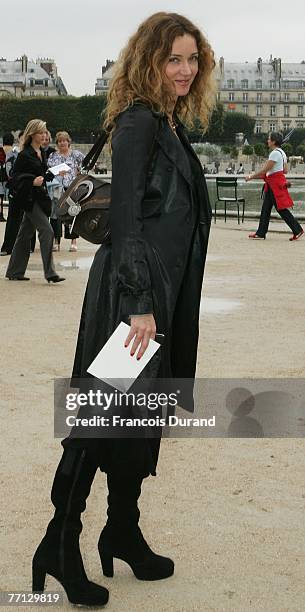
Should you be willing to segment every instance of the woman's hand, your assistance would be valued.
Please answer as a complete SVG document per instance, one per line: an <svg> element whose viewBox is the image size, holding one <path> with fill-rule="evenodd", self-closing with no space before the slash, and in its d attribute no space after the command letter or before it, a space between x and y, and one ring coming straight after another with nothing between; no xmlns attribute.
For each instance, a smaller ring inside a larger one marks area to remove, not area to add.
<svg viewBox="0 0 305 612"><path fill-rule="evenodd" d="M251 174L245 177L245 181L247 182L251 180L252 180L253 176Z"/></svg>
<svg viewBox="0 0 305 612"><path fill-rule="evenodd" d="M44 181L44 177L43 176L40 176L36 177L33 181L33 186L34 186L38 187L42 185Z"/></svg>
<svg viewBox="0 0 305 612"><path fill-rule="evenodd" d="M132 339L134 339L130 353L132 357L140 345L140 348L137 354L138 361L143 355L148 346L150 339L155 339L156 330L156 326L153 314L145 314L143 315L136 315L130 317L131 328L125 342L125 347L128 347Z"/></svg>

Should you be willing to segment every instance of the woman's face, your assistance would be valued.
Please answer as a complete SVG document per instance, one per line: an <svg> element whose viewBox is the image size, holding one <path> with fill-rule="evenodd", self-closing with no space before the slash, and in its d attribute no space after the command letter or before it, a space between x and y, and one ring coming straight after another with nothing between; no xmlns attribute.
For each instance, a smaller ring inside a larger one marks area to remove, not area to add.
<svg viewBox="0 0 305 612"><path fill-rule="evenodd" d="M196 76L198 71L198 59L199 55L196 41L194 37L186 33L185 35L176 37L173 43L171 53L165 68L165 74L171 85L176 98L187 95Z"/></svg>
<svg viewBox="0 0 305 612"><path fill-rule="evenodd" d="M37 147L45 146L43 144L43 143L45 135L45 131L43 130L38 132L37 131L34 135L33 133L31 144Z"/></svg>
<svg viewBox="0 0 305 612"><path fill-rule="evenodd" d="M49 145L50 140L48 132L44 132L44 138L42 144L43 147L47 148Z"/></svg>
<svg viewBox="0 0 305 612"><path fill-rule="evenodd" d="M70 144L70 142L65 138L60 138L57 143L57 144L59 151L66 152L68 151Z"/></svg>

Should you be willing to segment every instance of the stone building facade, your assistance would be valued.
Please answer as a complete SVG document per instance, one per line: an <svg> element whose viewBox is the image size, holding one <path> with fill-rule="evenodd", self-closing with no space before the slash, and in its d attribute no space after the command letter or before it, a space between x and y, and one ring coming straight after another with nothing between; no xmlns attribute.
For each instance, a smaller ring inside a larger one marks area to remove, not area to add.
<svg viewBox="0 0 305 612"><path fill-rule="evenodd" d="M33 96L50 96L67 95L67 91L61 78L58 74L57 67L53 59L45 58L47 59L39 58L35 62L30 60L25 54L19 59L12 61L0 57L0 96L14 96L19 98Z"/></svg>
<svg viewBox="0 0 305 612"><path fill-rule="evenodd" d="M113 60L106 59L106 63L102 68L101 73L102 71L102 77L97 79L95 86L95 94L97 95L101 95L104 93L108 91L110 82L113 74L113 67L115 63Z"/></svg>
<svg viewBox="0 0 305 612"><path fill-rule="evenodd" d="M263 61L260 57L257 62L227 63L222 56L217 67L218 97L226 112L243 112L255 119L255 125L254 132L259 133L267 133L271 131L285 131L295 128L305 128L305 62L295 63L283 63L281 58L271 58L267 61Z"/></svg>

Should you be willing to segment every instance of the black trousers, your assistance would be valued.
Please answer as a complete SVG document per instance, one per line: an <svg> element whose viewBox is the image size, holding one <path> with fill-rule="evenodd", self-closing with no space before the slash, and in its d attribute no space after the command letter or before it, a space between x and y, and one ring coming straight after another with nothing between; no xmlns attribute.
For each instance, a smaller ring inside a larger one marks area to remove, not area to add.
<svg viewBox="0 0 305 612"><path fill-rule="evenodd" d="M11 196L9 196L8 212L4 237L4 240L1 248L1 252L5 252L11 255L18 233L19 229L23 216L24 212L21 208L16 206ZM36 232L31 240L31 251L35 250Z"/></svg>
<svg viewBox="0 0 305 612"><path fill-rule="evenodd" d="M264 194L263 204L262 206L258 230L256 232L257 236L264 238L268 230L270 218L273 205L281 217L286 223L290 228L294 235L298 234L302 231L302 227L292 214L289 209L278 210L275 199L274 195L271 189L268 187L267 191Z"/></svg>
<svg viewBox="0 0 305 612"><path fill-rule="evenodd" d="M50 223L52 227L54 234L55 240L59 245L62 235L62 224L60 220L56 218L50 218Z"/></svg>

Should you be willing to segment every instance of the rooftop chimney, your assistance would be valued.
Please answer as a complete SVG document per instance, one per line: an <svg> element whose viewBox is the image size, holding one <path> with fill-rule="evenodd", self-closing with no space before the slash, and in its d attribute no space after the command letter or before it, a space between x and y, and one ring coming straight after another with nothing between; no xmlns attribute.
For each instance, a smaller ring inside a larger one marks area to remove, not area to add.
<svg viewBox="0 0 305 612"><path fill-rule="evenodd" d="M222 55L219 60L219 64L220 72L221 76L224 77L224 58Z"/></svg>

